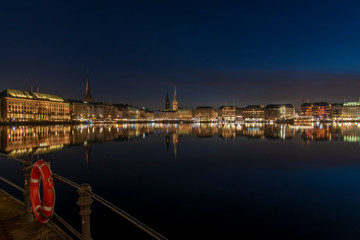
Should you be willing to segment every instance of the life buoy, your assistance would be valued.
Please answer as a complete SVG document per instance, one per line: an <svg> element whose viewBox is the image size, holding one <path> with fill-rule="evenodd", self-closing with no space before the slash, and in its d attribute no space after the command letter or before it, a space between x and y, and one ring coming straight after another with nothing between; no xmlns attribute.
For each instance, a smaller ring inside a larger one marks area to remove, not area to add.
<svg viewBox="0 0 360 240"><path fill-rule="evenodd" d="M52 172L48 163L42 160L38 160L33 166L30 178L30 195L32 210L35 217L39 222L44 223L48 222L52 216L54 211L55 197L55 193L52 175ZM40 185L41 181L43 188L43 196L41 202L40 195Z"/></svg>

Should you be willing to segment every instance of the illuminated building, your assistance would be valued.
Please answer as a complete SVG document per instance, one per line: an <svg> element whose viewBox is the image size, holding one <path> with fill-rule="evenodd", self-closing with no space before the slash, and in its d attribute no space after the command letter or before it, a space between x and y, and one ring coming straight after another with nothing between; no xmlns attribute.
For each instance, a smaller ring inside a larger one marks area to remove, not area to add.
<svg viewBox="0 0 360 240"><path fill-rule="evenodd" d="M86 103L79 101L72 101L74 100L70 101L70 109L71 119L74 120L88 120L93 119L95 118L94 111L94 105L87 103Z"/></svg>
<svg viewBox="0 0 360 240"><path fill-rule="evenodd" d="M270 104L266 106L264 110L265 119L268 120L272 120L274 121L279 120L283 120L287 119L294 118L295 114L295 110L293 106L290 104Z"/></svg>
<svg viewBox="0 0 360 240"><path fill-rule="evenodd" d="M135 120L139 119L141 115L140 110L139 108L133 106L127 105L115 105L119 107L118 108L119 113L122 112L122 119L127 120Z"/></svg>
<svg viewBox="0 0 360 240"><path fill-rule="evenodd" d="M177 114L178 112L178 119L181 120L187 120L189 121L193 119L194 117L194 111L191 109L178 109Z"/></svg>
<svg viewBox="0 0 360 240"><path fill-rule="evenodd" d="M116 119L119 113L119 108L113 105L104 103L92 103L92 104L94 108L94 115L97 120L112 120ZM137 119L139 116L138 114Z"/></svg>
<svg viewBox="0 0 360 240"><path fill-rule="evenodd" d="M143 120L153 120L154 118L154 112L146 110L141 109L140 112L140 118Z"/></svg>
<svg viewBox="0 0 360 240"><path fill-rule="evenodd" d="M352 120L359 119L360 117L360 102L347 102L343 104L342 111L342 115L341 115L343 120Z"/></svg>
<svg viewBox="0 0 360 240"><path fill-rule="evenodd" d="M194 110L194 116L196 120L201 121L216 121L218 117L218 112L214 109L211 107L199 107Z"/></svg>
<svg viewBox="0 0 360 240"><path fill-rule="evenodd" d="M311 116L315 118L322 119L330 118L331 116L331 104L324 102L316 102L314 103L305 103L301 105L301 116Z"/></svg>
<svg viewBox="0 0 360 240"><path fill-rule="evenodd" d="M170 110L170 103L168 95L168 93L167 91L165 106L165 110Z"/></svg>
<svg viewBox="0 0 360 240"><path fill-rule="evenodd" d="M64 99L58 96L50 94L40 93L9 89L7 89L0 93L1 103L1 113L3 121L66 121L70 120L70 103L64 101Z"/></svg>
<svg viewBox="0 0 360 240"><path fill-rule="evenodd" d="M316 119L317 118L323 119L331 117L331 104L329 104L325 102L317 102L319 103L314 103L313 108L313 115Z"/></svg>
<svg viewBox="0 0 360 240"><path fill-rule="evenodd" d="M300 108L301 108L301 116L312 117L313 115L312 111L313 105L314 104L308 103L303 103Z"/></svg>
<svg viewBox="0 0 360 240"><path fill-rule="evenodd" d="M219 109L218 114L218 118L222 120L233 121L235 120L236 114L236 106L221 106Z"/></svg>
<svg viewBox="0 0 360 240"><path fill-rule="evenodd" d="M172 121L178 119L178 113L175 111L156 111L158 112L154 112L154 120L159 121L170 121L168 120Z"/></svg>
<svg viewBox="0 0 360 240"><path fill-rule="evenodd" d="M247 121L263 121L265 117L264 114L264 109L262 106L258 105L250 105L246 107L245 107L243 111L243 116L246 122Z"/></svg>
<svg viewBox="0 0 360 240"><path fill-rule="evenodd" d="M243 118L243 114L244 108L242 107L237 107L236 110L236 118L240 119L241 118L242 119Z"/></svg>
<svg viewBox="0 0 360 240"><path fill-rule="evenodd" d="M342 110L343 104L335 103L331 105L331 115L333 119L336 119L341 118L342 114Z"/></svg>
<svg viewBox="0 0 360 240"><path fill-rule="evenodd" d="M176 84L175 86L174 95L173 105L173 109L171 110L176 111L178 110L178 102L176 88Z"/></svg>

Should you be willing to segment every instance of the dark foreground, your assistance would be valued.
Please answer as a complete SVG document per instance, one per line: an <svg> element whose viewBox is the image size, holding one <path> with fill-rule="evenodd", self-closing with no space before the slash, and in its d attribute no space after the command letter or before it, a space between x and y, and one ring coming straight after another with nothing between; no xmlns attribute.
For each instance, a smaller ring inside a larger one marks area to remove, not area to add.
<svg viewBox="0 0 360 240"><path fill-rule="evenodd" d="M61 237L51 228L55 228L66 239L70 239L63 231L53 224L51 226L34 221L30 223L24 223L20 220L23 213L23 204L19 201L0 189L0 240L33 240L48 239L61 240L65 239Z"/></svg>

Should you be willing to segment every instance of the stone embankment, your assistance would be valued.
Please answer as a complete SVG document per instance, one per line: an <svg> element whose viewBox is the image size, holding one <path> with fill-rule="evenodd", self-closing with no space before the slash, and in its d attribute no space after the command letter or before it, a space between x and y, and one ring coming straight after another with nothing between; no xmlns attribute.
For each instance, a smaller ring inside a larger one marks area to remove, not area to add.
<svg viewBox="0 0 360 240"><path fill-rule="evenodd" d="M57 226L53 223L46 224L42 224L34 220L29 223L25 223L21 220L24 213L24 207L23 203L11 196L0 188L0 240L64 240L64 239L68 240L72 239Z"/></svg>

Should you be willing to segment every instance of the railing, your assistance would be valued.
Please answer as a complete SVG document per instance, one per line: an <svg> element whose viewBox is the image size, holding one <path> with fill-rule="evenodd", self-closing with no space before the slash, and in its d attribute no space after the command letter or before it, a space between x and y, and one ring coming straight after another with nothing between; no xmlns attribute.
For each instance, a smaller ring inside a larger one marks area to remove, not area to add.
<svg viewBox="0 0 360 240"><path fill-rule="evenodd" d="M79 239L84 240L91 240L90 216L92 211L90 209L93 199L105 206L115 213L119 215L155 239L162 240L166 240L166 238L135 218L111 203L96 194L92 192L91 186L87 184L82 184L80 185L68 179L57 174L53 173L53 177L58 180L63 182L77 190L79 197L77 204L80 208L80 212L79 213L81 217L82 229L81 234L63 219L54 212L54 218ZM30 196L30 179L32 164L32 160L25 160L13 157L0 153L0 156L22 163L24 167L23 169L24 175L24 188L23 188L0 176L0 180L1 180L24 193L24 202L25 210L22 217L22 222L30 222L34 221L33 215L29 209L31 209ZM48 224L62 239L67 239L59 233L51 224Z"/></svg>

